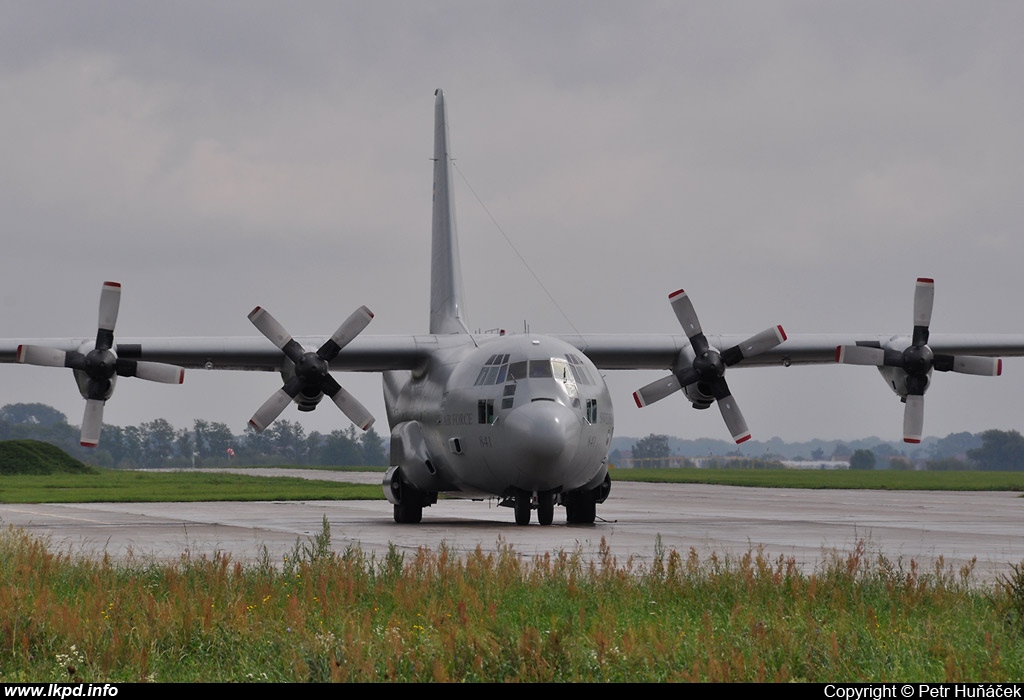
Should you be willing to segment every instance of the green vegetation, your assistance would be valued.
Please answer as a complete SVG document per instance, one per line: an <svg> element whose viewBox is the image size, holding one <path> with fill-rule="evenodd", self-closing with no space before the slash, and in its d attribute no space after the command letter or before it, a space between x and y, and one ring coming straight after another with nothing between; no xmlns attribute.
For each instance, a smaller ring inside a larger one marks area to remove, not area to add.
<svg viewBox="0 0 1024 700"><path fill-rule="evenodd" d="M507 546L496 553L472 552L460 557L443 545L404 557L395 547L379 560L355 548L334 553L326 520L322 531L282 560L243 565L224 554L166 564L85 560L50 551L44 543L12 528L0 535L0 682L379 681L811 681L1015 681L1024 676L1024 636L1020 583L1012 579L987 589L975 585L971 568L920 570L914 562L892 561L871 554L863 544L850 554L828 556L811 572L803 573L792 559L769 559L757 550L735 559L658 549L651 563L619 562L604 547L592 563L576 552L555 552L527 560Z"/></svg>
<svg viewBox="0 0 1024 700"><path fill-rule="evenodd" d="M284 419L276 420L265 432L258 433L248 425L242 435L235 435L226 424L196 419L190 429L178 429L162 418L132 426L104 425L99 448L81 448L79 428L69 424L64 414L46 404L7 404L0 409L0 440L34 439L57 446L86 463L100 467L132 469L201 466L233 466L239 463L268 465L282 462L322 466L336 464L383 466L387 464L384 441L372 428L360 433L352 425L325 435L315 431L307 435L301 424Z"/></svg>
<svg viewBox="0 0 1024 700"><path fill-rule="evenodd" d="M288 477L266 477L202 471L131 471L98 469L88 473L31 475L17 474L0 477L0 503L159 502L293 500L378 500L383 498L381 487L375 484L363 485ZM639 481L669 483L697 483L765 487L918 490L1024 491L1024 474L1008 472L973 472L847 471L720 469L618 469L612 471L613 481ZM361 471L366 468L331 468L335 471Z"/></svg>
<svg viewBox="0 0 1024 700"><path fill-rule="evenodd" d="M0 479L0 502L11 503L160 502L289 500L375 500L384 498L380 485L362 485L287 477L262 477L212 472L130 472L111 470L98 470L91 474L57 474L46 476L6 476Z"/></svg>
<svg viewBox="0 0 1024 700"><path fill-rule="evenodd" d="M759 487L912 490L1013 491L1024 491L1024 472L939 471L857 470L827 470L673 469L616 469L611 472L613 481L636 481L666 483L699 483Z"/></svg>
<svg viewBox="0 0 1024 700"><path fill-rule="evenodd" d="M0 441L0 475L27 474L41 475L64 474L95 474L95 470L69 455L59 448L43 442L25 439L19 440Z"/></svg>

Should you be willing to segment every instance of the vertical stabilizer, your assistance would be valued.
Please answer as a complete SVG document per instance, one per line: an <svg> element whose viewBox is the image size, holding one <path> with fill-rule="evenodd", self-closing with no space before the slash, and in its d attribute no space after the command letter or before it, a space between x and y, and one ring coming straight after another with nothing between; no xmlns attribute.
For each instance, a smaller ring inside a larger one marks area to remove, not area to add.
<svg viewBox="0 0 1024 700"><path fill-rule="evenodd" d="M463 288L453 201L447 118L443 93L439 88L435 93L435 114L432 229L430 319L429 333L437 334L468 333L466 313L463 297Z"/></svg>

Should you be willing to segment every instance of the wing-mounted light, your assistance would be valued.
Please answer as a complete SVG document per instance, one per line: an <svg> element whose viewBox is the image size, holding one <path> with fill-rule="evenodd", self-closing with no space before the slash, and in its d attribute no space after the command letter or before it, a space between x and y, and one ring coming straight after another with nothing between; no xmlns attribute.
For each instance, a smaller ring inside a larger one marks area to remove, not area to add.
<svg viewBox="0 0 1024 700"><path fill-rule="evenodd" d="M732 395L724 376L726 368L774 348L787 338L781 325L769 328L722 352L710 344L703 332L692 303L683 289L669 295L669 299L678 320L689 340L693 357L681 353L671 376L651 383L635 392L633 397L639 408L651 404L683 388L696 385L701 394L711 397L716 401L732 437L738 444L750 439L750 433L745 420Z"/></svg>
<svg viewBox="0 0 1024 700"><path fill-rule="evenodd" d="M924 395L929 385L932 370L945 371L984 376L997 376L1001 374L1002 362L999 358L935 354L928 345L934 297L934 279L921 277L916 280L914 303L913 334L908 344L905 338L901 344L893 344L886 348L861 346L840 346L836 348L836 363L876 366L886 377L892 375L893 379L890 383L904 402L904 442L918 443L922 440L924 413Z"/></svg>
<svg viewBox="0 0 1024 700"><path fill-rule="evenodd" d="M298 400L300 396L310 399L302 405L307 410L311 410L320 394L326 394L352 422L365 431L375 422L373 416L330 375L330 363L349 342L365 329L374 316L367 307L362 306L350 315L330 338L315 352L306 350L264 309L258 306L247 316L255 327L282 351L294 366L294 373L256 412L250 420L250 426L261 432L277 418L290 401Z"/></svg>
<svg viewBox="0 0 1024 700"><path fill-rule="evenodd" d="M43 366L66 367L73 370L81 393L86 402L80 438L82 446L93 447L98 444L102 426L104 403L111 397L117 376L132 377L163 383L180 384L184 378L184 369L173 365L124 359L117 357L114 341L114 332L119 310L121 287L120 283L108 281L102 285L99 307L98 328L95 343L86 344L77 351L67 351L43 346L21 345L18 349L17 360L21 363Z"/></svg>

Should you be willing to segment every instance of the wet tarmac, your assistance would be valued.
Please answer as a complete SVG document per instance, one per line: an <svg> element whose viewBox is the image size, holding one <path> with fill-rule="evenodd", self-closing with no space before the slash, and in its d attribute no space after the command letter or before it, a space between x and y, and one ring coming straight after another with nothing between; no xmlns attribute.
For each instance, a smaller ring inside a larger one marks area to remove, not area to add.
<svg viewBox="0 0 1024 700"><path fill-rule="evenodd" d="M561 551L576 552L590 560L609 554L620 564L648 565L657 552L675 548L686 557L691 549L701 556L739 557L758 549L771 558L792 557L808 572L833 553L844 556L862 546L871 558L880 556L909 570L912 564L929 571L939 562L952 571L971 565L977 581L992 581L1024 559L1024 500L1016 493L774 489L700 485L675 485L616 482L607 502L598 507L598 522L591 526L566 525L562 508L556 508L554 525L516 527L512 509L497 506L497 501L443 500L426 510L420 525L398 525L393 521L391 505L384 501L25 504L0 505L0 522L48 538L52 549L88 556L164 560L229 553L234 560L253 562L265 554L278 562L320 530L325 516L330 524L334 550L357 546L379 558L392 546L406 553L442 545L457 552L510 547L526 558ZM382 474L286 470L286 475L379 484Z"/></svg>

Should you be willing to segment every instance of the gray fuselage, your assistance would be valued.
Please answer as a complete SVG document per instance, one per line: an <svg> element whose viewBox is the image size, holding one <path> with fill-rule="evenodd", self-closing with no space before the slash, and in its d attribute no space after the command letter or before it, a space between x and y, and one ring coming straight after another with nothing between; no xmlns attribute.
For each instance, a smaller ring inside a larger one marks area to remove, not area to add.
<svg viewBox="0 0 1024 700"><path fill-rule="evenodd" d="M600 485L607 473L606 459L613 432L613 412L607 388L596 366L573 346L551 337L526 334L494 336L449 336L453 347L437 349L422 372L396 371L384 373L384 391L389 423L392 429L392 465L401 467L404 477L418 489L428 492L447 492L470 497L511 495L516 492L565 492Z"/></svg>

